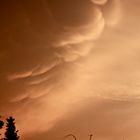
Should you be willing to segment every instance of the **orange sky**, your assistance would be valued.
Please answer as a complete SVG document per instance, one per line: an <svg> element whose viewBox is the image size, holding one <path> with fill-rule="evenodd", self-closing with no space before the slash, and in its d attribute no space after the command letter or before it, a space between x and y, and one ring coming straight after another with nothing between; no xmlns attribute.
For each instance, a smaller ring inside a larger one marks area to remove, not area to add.
<svg viewBox="0 0 140 140"><path fill-rule="evenodd" d="M139 0L73 0L26 0L22 1L16 0L11 1L0 0L0 15L1 19L0 24L0 95L0 112L2 116L12 115L16 118L18 127L23 139L30 140L35 139L46 140L44 139L55 140L61 139L67 134L72 133L76 135L78 139L83 140L88 139L90 133L95 134L94 139L101 140L113 140L122 139L139 140L140 119L139 102L140 90L139 86L140 78L139 54L140 48L139 38L140 32L139 25L140 21L139 14Z"/></svg>

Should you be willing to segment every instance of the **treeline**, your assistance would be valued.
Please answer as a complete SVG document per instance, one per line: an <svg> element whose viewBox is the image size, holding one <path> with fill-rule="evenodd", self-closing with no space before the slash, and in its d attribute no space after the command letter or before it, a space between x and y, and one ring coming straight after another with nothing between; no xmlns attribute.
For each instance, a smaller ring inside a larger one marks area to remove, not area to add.
<svg viewBox="0 0 140 140"><path fill-rule="evenodd" d="M6 129L4 135L5 137L0 139L1 140L19 140L20 138L17 133L18 133L18 130L16 130L15 121L16 120L12 117L10 117L6 119ZM0 121L0 128L1 130L4 126L5 124L1 119Z"/></svg>

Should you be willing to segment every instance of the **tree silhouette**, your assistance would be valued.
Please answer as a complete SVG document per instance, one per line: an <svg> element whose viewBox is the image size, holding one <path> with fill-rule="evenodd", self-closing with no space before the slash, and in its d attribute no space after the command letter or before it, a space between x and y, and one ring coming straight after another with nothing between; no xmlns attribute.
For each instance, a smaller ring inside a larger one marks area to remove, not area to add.
<svg viewBox="0 0 140 140"><path fill-rule="evenodd" d="M0 128L1 130L4 124L4 122L0 120Z"/></svg>
<svg viewBox="0 0 140 140"><path fill-rule="evenodd" d="M2 129L4 125L4 122L0 120L0 129ZM0 134L1 136L1 132Z"/></svg>
<svg viewBox="0 0 140 140"><path fill-rule="evenodd" d="M19 140L19 136L17 134L18 130L16 130L15 123L15 119L12 117L10 117L6 119L7 121L6 125L7 123L6 127L5 138L2 140Z"/></svg>

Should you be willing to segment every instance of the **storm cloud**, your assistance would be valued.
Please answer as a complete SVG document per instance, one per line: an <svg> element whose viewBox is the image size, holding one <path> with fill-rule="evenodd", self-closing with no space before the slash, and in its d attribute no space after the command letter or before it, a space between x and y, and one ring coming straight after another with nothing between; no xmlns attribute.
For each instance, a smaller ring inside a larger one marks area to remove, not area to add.
<svg viewBox="0 0 140 140"><path fill-rule="evenodd" d="M121 16L121 11L120 2L117 0L46 0L17 0L9 1L1 0L0 3L0 64L1 67L0 72L0 102L5 105L1 108L1 112L6 115L11 114L18 116L19 125L23 131L29 131L26 127L26 123L25 125L21 123L25 117L27 122L34 120L38 120L35 127L38 127L43 124L42 131L46 129L46 124L48 129L54 125L56 121L60 118L70 109L72 104L83 99L83 97L88 96L82 91L88 78L88 71L90 67L88 62L89 54L94 48L96 42L105 28L114 27L116 26ZM30 126L30 131L34 131L37 128ZM9 108L13 111L9 113ZM18 109L17 106L21 106ZM25 110L27 114L24 114Z"/></svg>

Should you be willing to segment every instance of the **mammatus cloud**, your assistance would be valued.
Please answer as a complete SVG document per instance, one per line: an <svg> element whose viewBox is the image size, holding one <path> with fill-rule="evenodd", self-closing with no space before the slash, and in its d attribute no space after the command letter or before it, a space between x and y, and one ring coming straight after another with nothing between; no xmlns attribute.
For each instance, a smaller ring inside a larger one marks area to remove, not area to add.
<svg viewBox="0 0 140 140"><path fill-rule="evenodd" d="M0 28L1 31L0 36L1 36L0 61L1 66L0 79L1 84L0 87L1 94L0 95L1 103L5 102L8 111L1 109L7 115L10 109L15 110L13 114L18 115L19 125L23 131L34 131L41 126L40 131L48 129L54 125L56 121L60 119L68 110L71 110L71 104L78 102L88 95L82 92L84 89L87 77L89 64L87 62L87 58L94 46L95 42L106 27L113 26L117 23L120 16L120 4L119 0L66 0L61 0L19 1L15 0L11 2L10 0L6 1L2 0L0 2L0 15L1 19ZM26 122L32 122L32 120L36 120L36 127L32 126L28 130L25 122L23 125L20 121L26 118ZM20 107L16 108L18 104Z"/></svg>

